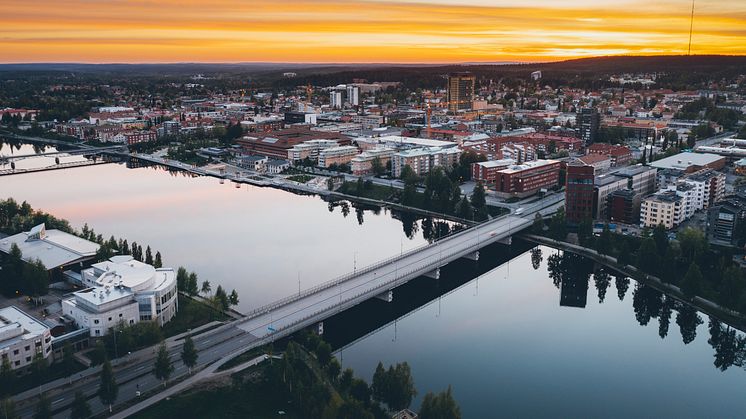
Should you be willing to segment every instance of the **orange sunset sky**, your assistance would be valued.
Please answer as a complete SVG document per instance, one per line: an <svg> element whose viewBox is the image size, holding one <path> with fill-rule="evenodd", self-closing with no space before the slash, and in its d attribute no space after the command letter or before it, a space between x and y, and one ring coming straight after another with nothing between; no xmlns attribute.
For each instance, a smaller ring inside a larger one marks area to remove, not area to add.
<svg viewBox="0 0 746 419"><path fill-rule="evenodd" d="M287 62L462 62L485 61L545 61L588 56L627 54L686 54L692 1L688 0L460 0L317 0L3 0L0 4L0 62L237 62L260 61ZM746 0L697 0L692 50L694 54L746 54Z"/></svg>

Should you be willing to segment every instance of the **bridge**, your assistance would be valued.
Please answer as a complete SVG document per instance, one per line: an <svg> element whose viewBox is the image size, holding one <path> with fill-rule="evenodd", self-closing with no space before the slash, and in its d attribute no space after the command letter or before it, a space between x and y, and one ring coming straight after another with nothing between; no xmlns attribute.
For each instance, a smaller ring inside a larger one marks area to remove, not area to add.
<svg viewBox="0 0 746 419"><path fill-rule="evenodd" d="M47 153L35 154L14 155L0 156L0 164L6 164L9 162L33 158L46 157L57 157L80 156L89 156L117 152L121 151L123 146L108 146L110 147L88 148L66 151L60 151Z"/></svg>
<svg viewBox="0 0 746 419"><path fill-rule="evenodd" d="M433 243L409 251L304 291L246 313L247 317L237 323L237 327L247 332L257 340L275 339L286 336L306 327L316 324L331 316L372 298L377 298L390 302L395 298L394 289L421 275L438 279L440 268L459 258L479 259L479 249L496 242L509 243L513 235L531 226L536 212L546 215L554 212L564 202L562 194L553 194L529 207L521 209L520 214L508 214L447 236Z"/></svg>

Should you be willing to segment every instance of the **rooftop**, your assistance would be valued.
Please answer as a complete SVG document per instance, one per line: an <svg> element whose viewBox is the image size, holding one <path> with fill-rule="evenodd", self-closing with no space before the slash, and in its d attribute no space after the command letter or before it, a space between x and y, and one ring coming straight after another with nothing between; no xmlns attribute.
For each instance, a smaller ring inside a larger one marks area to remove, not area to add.
<svg viewBox="0 0 746 419"><path fill-rule="evenodd" d="M715 154L684 152L652 162L650 165L655 168L664 169L670 168L675 169L685 169L693 165L700 166L705 166L726 158Z"/></svg>
<svg viewBox="0 0 746 419"><path fill-rule="evenodd" d="M0 309L0 346L5 347L9 346L22 339L28 339L42 334L48 329L46 325L14 306Z"/></svg>
<svg viewBox="0 0 746 419"><path fill-rule="evenodd" d="M0 240L0 252L9 253L13 243L21 249L23 260L29 262L37 259L41 261L48 270L93 257L99 248L98 244L59 230L46 230L45 225L41 224L35 227L29 232L23 232Z"/></svg>

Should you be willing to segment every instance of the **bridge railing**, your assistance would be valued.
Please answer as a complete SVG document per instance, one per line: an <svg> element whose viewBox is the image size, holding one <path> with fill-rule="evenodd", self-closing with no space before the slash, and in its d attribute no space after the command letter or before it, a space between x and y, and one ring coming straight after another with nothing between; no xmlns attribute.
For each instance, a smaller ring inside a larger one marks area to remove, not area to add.
<svg viewBox="0 0 746 419"><path fill-rule="evenodd" d="M368 273L393 262L403 259L419 252L429 247L438 245L459 236L470 232L474 228L483 227L487 223L483 223L475 226L444 235L435 242L422 245L409 250L399 255L393 256L373 264L343 275L303 291L301 293L292 295L245 313L249 319L257 315L311 295L323 290L334 287L350 279L363 274ZM486 222L493 223L506 218L512 214L505 214Z"/></svg>

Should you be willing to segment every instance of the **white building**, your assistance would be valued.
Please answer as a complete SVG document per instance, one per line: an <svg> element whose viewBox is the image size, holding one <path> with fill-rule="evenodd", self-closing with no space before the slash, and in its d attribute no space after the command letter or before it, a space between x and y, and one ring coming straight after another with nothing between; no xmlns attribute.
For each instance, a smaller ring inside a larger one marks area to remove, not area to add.
<svg viewBox="0 0 746 419"><path fill-rule="evenodd" d="M428 147L426 148L420 148L401 151L393 155L391 159L392 163L392 172L395 177L400 177L403 169L408 164L418 176L423 176L429 173L435 167L440 166L446 168L452 167L458 160L462 151L456 147L441 148L439 147Z"/></svg>
<svg viewBox="0 0 746 419"><path fill-rule="evenodd" d="M9 253L14 243L22 252L23 261L30 262L40 260L48 270L75 264L91 259L95 256L100 246L97 244L60 230L46 230L45 224L40 224L28 232L24 232L8 237L0 239L0 252Z"/></svg>
<svg viewBox="0 0 746 419"><path fill-rule="evenodd" d="M359 98L360 88L356 86L352 85L348 85L346 89L347 91L347 99L348 103L352 106L359 106Z"/></svg>
<svg viewBox="0 0 746 419"><path fill-rule="evenodd" d="M150 265L134 260L130 255L113 256L109 261L94 264L91 268L81 271L80 285L91 287L74 293L73 297L62 301L64 314L74 319L79 326L89 328L91 336L101 336L120 323L130 325L143 321L156 321L161 327L173 318L178 310L177 286L175 271L170 268L161 268L157 269Z"/></svg>
<svg viewBox="0 0 746 419"><path fill-rule="evenodd" d="M671 190L667 190L653 195L644 199L641 204L640 215L640 221L642 225L653 228L662 223L667 230L677 226L685 220L686 209L685 206L685 199L675 191Z"/></svg>
<svg viewBox="0 0 746 419"><path fill-rule="evenodd" d="M345 164L350 163L351 160L360 153L359 149L354 146L339 146L322 149L324 150L319 151L318 158L318 167L328 167L334 164Z"/></svg>
<svg viewBox="0 0 746 419"><path fill-rule="evenodd" d="M341 109L343 106L343 97L342 92L334 90L330 92L330 104L331 108L336 109Z"/></svg>
<svg viewBox="0 0 746 419"><path fill-rule="evenodd" d="M8 359L13 370L19 369L30 365L37 353L46 358L51 354L51 336L49 328L41 322L32 317L14 306L0 309L0 356L3 360Z"/></svg>

